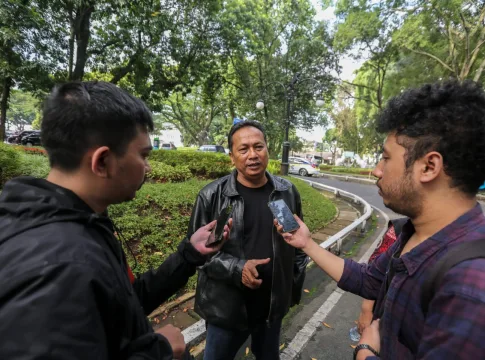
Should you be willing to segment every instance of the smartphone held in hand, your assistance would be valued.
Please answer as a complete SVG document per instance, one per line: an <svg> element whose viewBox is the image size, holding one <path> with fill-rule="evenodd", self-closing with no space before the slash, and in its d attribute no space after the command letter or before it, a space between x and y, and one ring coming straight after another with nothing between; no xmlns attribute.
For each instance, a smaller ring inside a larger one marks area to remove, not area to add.
<svg viewBox="0 0 485 360"><path fill-rule="evenodd" d="M284 200L280 199L281 200L277 200L269 202L268 205L274 216L277 220L279 224L283 226L283 232L291 232L299 229L299 225L294 217L292 212L287 205Z"/></svg>
<svg viewBox="0 0 485 360"><path fill-rule="evenodd" d="M217 219L216 225L212 231L206 243L206 246L216 246L223 240L224 228L230 218L232 211L232 207L233 206L229 205L221 211Z"/></svg>

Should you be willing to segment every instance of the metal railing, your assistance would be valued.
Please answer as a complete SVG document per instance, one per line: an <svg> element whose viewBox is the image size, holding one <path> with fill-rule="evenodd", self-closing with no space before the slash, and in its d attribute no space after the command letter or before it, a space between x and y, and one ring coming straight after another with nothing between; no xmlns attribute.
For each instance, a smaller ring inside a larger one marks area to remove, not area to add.
<svg viewBox="0 0 485 360"><path fill-rule="evenodd" d="M361 232L365 231L367 220L372 216L372 207L364 200L360 197L352 193L333 187L308 180L299 178L299 179L304 181L314 188L333 193L337 197L344 197L349 199L354 204L363 206L363 214L349 225L332 236L320 244L321 248L329 249L336 245L337 247L337 252L340 253L342 242L351 232L360 226L361 228Z"/></svg>
<svg viewBox="0 0 485 360"><path fill-rule="evenodd" d="M349 225L319 245L324 248L328 249L336 245L337 247L337 251L340 251L343 240L355 229L361 226L361 231L363 232L366 226L366 222L372 214L372 208L367 202L360 197L349 192L333 187L322 184L299 178L315 188L334 193L338 197L344 197L350 199L353 204L363 206L363 214ZM187 346L192 346L201 340L206 330L204 320L201 320L182 331Z"/></svg>

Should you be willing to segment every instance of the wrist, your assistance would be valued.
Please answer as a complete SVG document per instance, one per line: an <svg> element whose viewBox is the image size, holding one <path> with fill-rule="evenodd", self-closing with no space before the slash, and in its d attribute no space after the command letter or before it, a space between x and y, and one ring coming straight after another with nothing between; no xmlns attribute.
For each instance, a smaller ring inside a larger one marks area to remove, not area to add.
<svg viewBox="0 0 485 360"><path fill-rule="evenodd" d="M319 247L313 240L310 235L305 246L301 248L301 250L311 257L311 255L310 254L314 252L315 247Z"/></svg>
<svg viewBox="0 0 485 360"><path fill-rule="evenodd" d="M359 343L354 350L354 360L364 360L368 357L376 356L379 357L379 352L377 351L369 345L367 344Z"/></svg>
<svg viewBox="0 0 485 360"><path fill-rule="evenodd" d="M376 355L369 350L367 349L361 349L360 352L359 350L355 359L358 360L364 360L368 357L371 357Z"/></svg>

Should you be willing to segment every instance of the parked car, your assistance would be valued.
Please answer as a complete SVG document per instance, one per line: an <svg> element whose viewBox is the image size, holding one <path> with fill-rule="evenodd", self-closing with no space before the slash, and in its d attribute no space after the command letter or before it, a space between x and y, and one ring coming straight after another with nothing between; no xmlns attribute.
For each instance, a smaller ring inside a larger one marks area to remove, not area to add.
<svg viewBox="0 0 485 360"><path fill-rule="evenodd" d="M171 143L162 143L161 147L160 148L160 149L167 150L176 150L177 148Z"/></svg>
<svg viewBox="0 0 485 360"><path fill-rule="evenodd" d="M7 142L14 144L21 144L21 142L22 138L31 134L38 133L40 134L40 131L36 130L25 130L27 131L23 131L16 135L11 136L7 138Z"/></svg>
<svg viewBox="0 0 485 360"><path fill-rule="evenodd" d="M22 137L20 141L20 144L30 147L35 146L41 146L41 134L40 132L36 132Z"/></svg>
<svg viewBox="0 0 485 360"><path fill-rule="evenodd" d="M219 145L204 145L199 148L199 152L200 151L217 152L226 154L226 152L223 146Z"/></svg>
<svg viewBox="0 0 485 360"><path fill-rule="evenodd" d="M303 158L291 157L289 157L289 173L291 173L298 174L302 176L306 176L319 175L320 173L318 166L311 163L307 160Z"/></svg>

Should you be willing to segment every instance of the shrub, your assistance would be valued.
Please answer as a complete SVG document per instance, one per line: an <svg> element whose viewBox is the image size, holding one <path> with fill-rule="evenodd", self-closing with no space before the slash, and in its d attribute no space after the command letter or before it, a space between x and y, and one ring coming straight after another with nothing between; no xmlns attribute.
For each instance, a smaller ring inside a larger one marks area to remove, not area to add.
<svg viewBox="0 0 485 360"><path fill-rule="evenodd" d="M281 161L277 160L274 160L270 159L268 164L267 171L274 175L278 175L280 174L281 166Z"/></svg>
<svg viewBox="0 0 485 360"><path fill-rule="evenodd" d="M47 153L45 149L40 147L29 147L19 146L15 146L15 149L32 155L36 155L47 156Z"/></svg>
<svg viewBox="0 0 485 360"><path fill-rule="evenodd" d="M11 146L6 144L0 143L0 188L9 180L14 177L22 174L19 164L20 162L20 153Z"/></svg>
<svg viewBox="0 0 485 360"><path fill-rule="evenodd" d="M172 182L180 182L185 181L193 177L193 176L188 166L182 165L173 166L171 165L156 161L150 161L151 171L147 175L147 177L155 182L159 183Z"/></svg>
<svg viewBox="0 0 485 360"><path fill-rule="evenodd" d="M50 169L49 161L46 156L33 155L29 153L19 153L20 157L19 160L19 171L21 175L37 177L38 178L46 178L49 173Z"/></svg>
<svg viewBox="0 0 485 360"><path fill-rule="evenodd" d="M206 179L214 179L229 174L232 169L231 161L229 156L225 154L190 151L176 151L159 150L157 151L153 151L149 158L152 160L162 162L171 166L184 165L188 167L193 175L199 177Z"/></svg>

